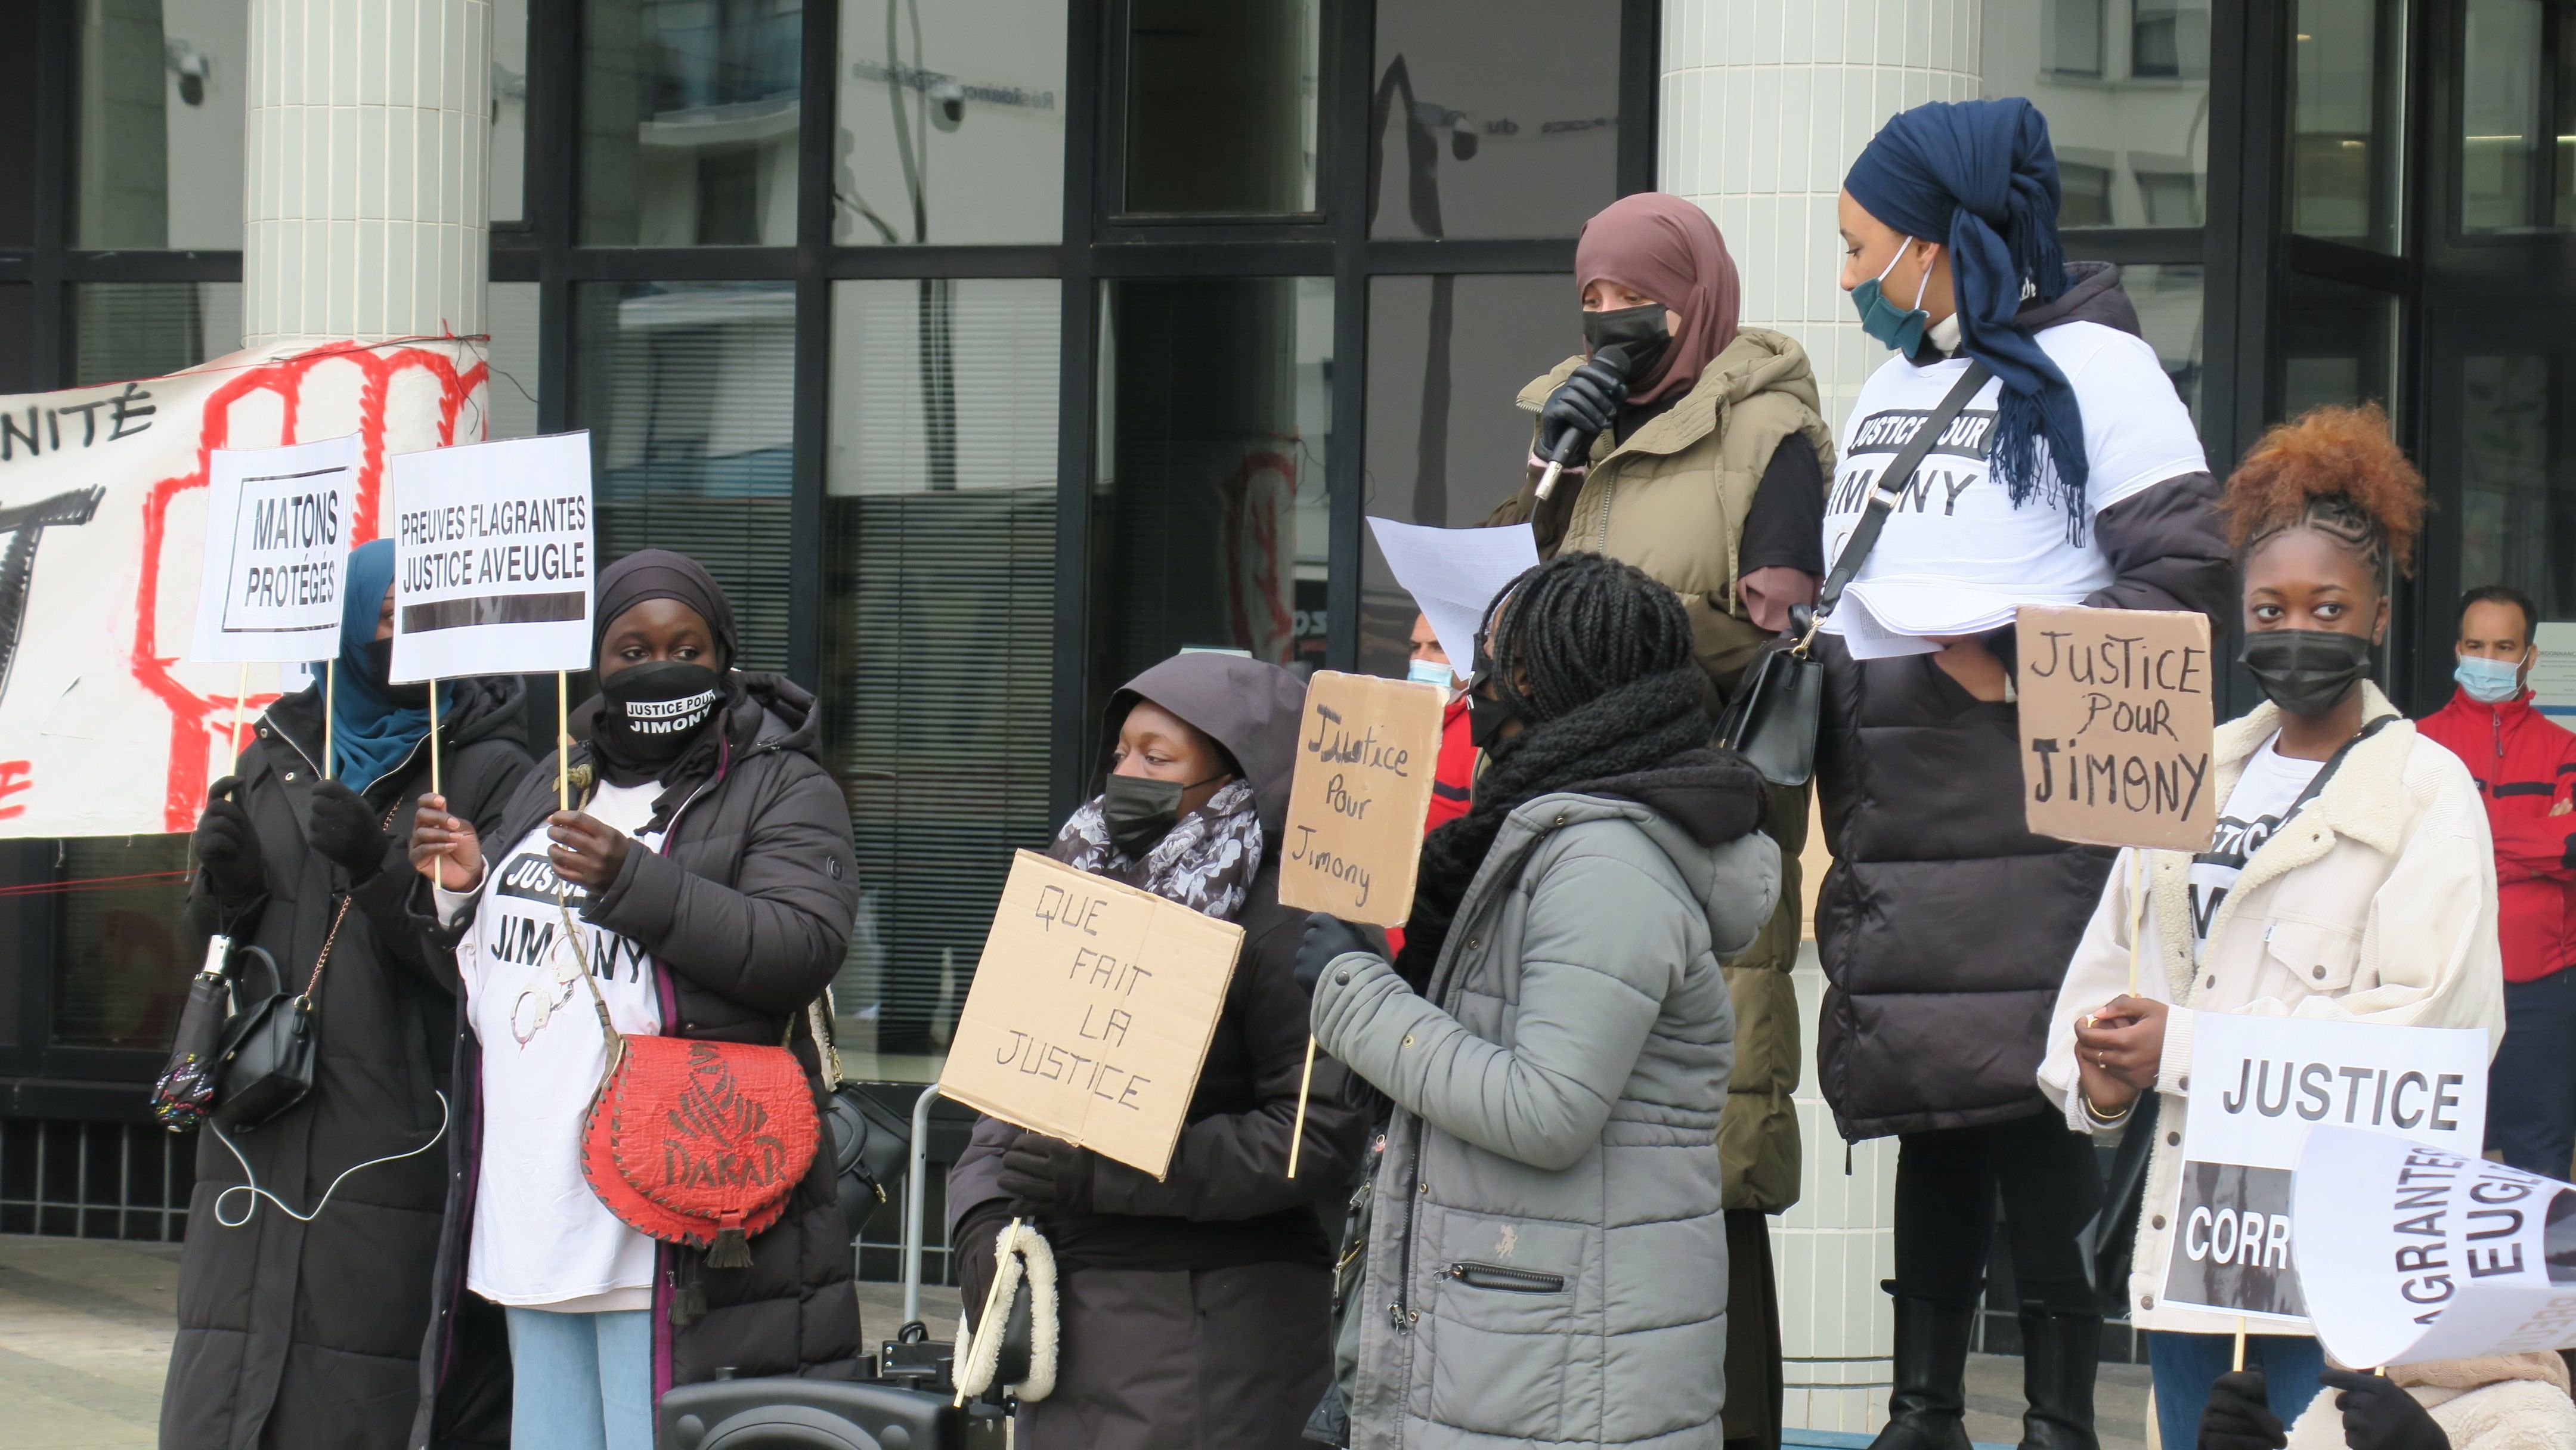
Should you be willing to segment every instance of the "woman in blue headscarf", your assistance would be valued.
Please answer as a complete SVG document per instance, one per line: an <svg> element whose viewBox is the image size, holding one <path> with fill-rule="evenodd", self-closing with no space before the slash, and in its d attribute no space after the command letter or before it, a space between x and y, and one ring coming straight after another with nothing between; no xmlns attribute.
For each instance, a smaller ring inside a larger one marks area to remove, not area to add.
<svg viewBox="0 0 2576 1450"><path fill-rule="evenodd" d="M316 1055L313 1089L296 1105L247 1132L201 1131L178 1299L179 1322L162 1403L163 1446L403 1447L413 1416L447 1185L443 1130L451 1097L454 962L426 952L404 906L415 877L389 819L408 821L429 784L427 687L389 684L394 547L380 539L349 555L336 680L281 697L258 718L232 774L214 783L194 838L191 925L266 950L290 994L311 986ZM522 686L512 677L443 684L439 718L442 780L451 810L496 824L511 787L531 768L521 723ZM272 991L266 967L249 967L240 988L247 1001ZM333 771L322 772L327 707Z"/></svg>
<svg viewBox="0 0 2576 1450"><path fill-rule="evenodd" d="M1843 277L1867 333L1895 352L1865 384L1845 427L1824 523L1823 558L1847 581L1818 641L1827 680L1817 779L1836 859L1821 887L1815 929L1830 987L1819 1031L1819 1080L1846 1139L1901 1136L1896 1197L1894 1390L1878 1450L1965 1450L1963 1371L2000 1193L2021 1320L2029 1450L2091 1450L2098 1309L2078 1240L2103 1198L2089 1143L2071 1132L2035 1085L2050 1010L2112 856L2026 830L2010 629L2022 603L2216 612L2232 592L2216 491L2191 420L2108 264L2064 262L2058 229L2059 181L2045 118L2024 99L1926 104L1891 118L1849 169L1839 206ZM1908 477L1886 478L1930 415L1959 404ZM1875 498L1893 508L1866 554L1848 554Z"/></svg>

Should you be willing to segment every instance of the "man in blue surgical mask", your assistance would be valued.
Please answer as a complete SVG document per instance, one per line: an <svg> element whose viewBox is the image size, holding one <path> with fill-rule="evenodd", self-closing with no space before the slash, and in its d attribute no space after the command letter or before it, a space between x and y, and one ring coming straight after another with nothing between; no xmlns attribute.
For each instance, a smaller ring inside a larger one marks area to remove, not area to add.
<svg viewBox="0 0 2576 1450"><path fill-rule="evenodd" d="M2418 723L2420 731L2463 758L2485 799L2494 845L2508 1026L2492 1067L2486 1145L2513 1167L2565 1179L2576 1151L2576 970L2576 783L2576 736L2546 716L2528 689L2536 649L2537 610L2531 598L2507 585L2471 589L2463 598L2455 649L2457 690L2447 706Z"/></svg>

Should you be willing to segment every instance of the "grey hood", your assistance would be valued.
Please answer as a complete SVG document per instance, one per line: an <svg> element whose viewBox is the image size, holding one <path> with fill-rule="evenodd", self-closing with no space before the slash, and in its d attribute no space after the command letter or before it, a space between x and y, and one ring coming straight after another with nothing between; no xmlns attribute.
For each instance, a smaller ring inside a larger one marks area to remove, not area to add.
<svg viewBox="0 0 2576 1450"><path fill-rule="evenodd" d="M1104 713L1104 761L1127 714L1140 699L1153 701L1217 742L1240 764L1253 789L1262 825L1273 841L1278 840L1284 824L1306 684L1283 667L1229 654L1198 652L1179 655L1148 668L1114 693Z"/></svg>

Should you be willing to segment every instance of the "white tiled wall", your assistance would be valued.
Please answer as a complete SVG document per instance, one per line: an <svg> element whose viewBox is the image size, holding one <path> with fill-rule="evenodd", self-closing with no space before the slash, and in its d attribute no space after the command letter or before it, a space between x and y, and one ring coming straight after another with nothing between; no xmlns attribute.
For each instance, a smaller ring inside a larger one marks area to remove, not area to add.
<svg viewBox="0 0 2576 1450"><path fill-rule="evenodd" d="M1829 421L1839 428L1861 384L1887 354L1863 335L1837 277L1841 261L1834 210L1842 175L1857 152L1889 115L1926 101L1976 98L1982 0L1669 0L1664 9L1659 147L1662 189L1694 199L1717 220L1743 280L1743 323L1777 328L1797 338L1812 355Z"/></svg>
<svg viewBox="0 0 2576 1450"><path fill-rule="evenodd" d="M1742 322L1787 331L1810 351L1829 421L1839 430L1862 383L1887 353L1863 334L1837 279L1841 261L1834 206L1848 164L1888 115L1926 101L1976 98L1983 0L1669 0L1664 9L1659 147L1662 188L1698 201L1719 223L1743 282ZM1787 1426L1868 1434L1884 1424L1893 1310L1878 1284L1893 1275L1892 1214L1896 1145L1892 1138L1863 1143L1847 1156L1817 1086L1812 1054L1824 983L1810 942L1795 975L1810 1062L1797 1099L1805 1168L1801 1201L1773 1222L1772 1235L1782 1312Z"/></svg>
<svg viewBox="0 0 2576 1450"><path fill-rule="evenodd" d="M282 338L385 338L483 333L487 258L491 0L251 0L244 262L246 345L257 347Z"/></svg>

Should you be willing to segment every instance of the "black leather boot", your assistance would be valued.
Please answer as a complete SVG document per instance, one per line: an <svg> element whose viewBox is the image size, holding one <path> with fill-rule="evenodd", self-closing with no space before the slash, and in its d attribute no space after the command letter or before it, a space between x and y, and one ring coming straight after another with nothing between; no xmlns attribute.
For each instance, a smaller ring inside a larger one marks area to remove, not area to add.
<svg viewBox="0 0 2576 1450"><path fill-rule="evenodd" d="M1871 1450L1971 1450L1971 1442L1964 1428L1964 1376L1975 1310L1974 1304L1922 1299L1899 1294L1894 1297L1895 1325L1893 1373L1889 1423L1872 1442Z"/></svg>
<svg viewBox="0 0 2576 1450"><path fill-rule="evenodd" d="M2098 1450L2094 1411L2094 1396L2101 1331L2101 1317L2093 1314L2050 1314L2037 1303L2025 1303L2019 1318L2023 1346L2026 1407L2020 1450Z"/></svg>

